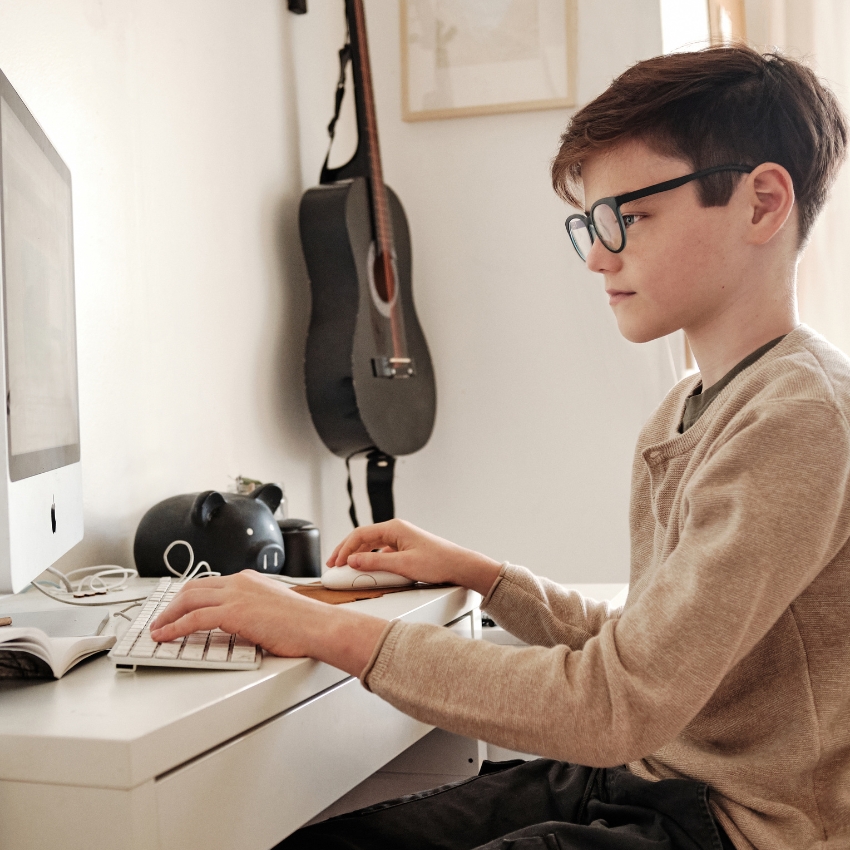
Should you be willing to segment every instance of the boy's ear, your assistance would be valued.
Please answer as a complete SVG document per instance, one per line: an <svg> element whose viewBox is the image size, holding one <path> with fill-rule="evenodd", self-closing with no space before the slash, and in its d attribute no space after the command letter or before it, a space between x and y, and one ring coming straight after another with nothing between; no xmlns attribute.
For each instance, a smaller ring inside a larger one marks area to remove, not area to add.
<svg viewBox="0 0 850 850"><path fill-rule="evenodd" d="M782 229L791 215L795 202L793 182L787 169L776 163L761 163L746 178L748 205L752 210L748 242L757 245L765 244Z"/></svg>

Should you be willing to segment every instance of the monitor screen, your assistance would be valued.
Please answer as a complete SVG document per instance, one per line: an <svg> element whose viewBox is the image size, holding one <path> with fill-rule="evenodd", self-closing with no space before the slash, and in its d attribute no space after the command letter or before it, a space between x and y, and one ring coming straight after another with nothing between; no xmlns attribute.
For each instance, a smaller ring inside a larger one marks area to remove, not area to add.
<svg viewBox="0 0 850 850"><path fill-rule="evenodd" d="M10 86L0 87L0 166L2 178L2 241L9 467L11 481L21 480L80 460L71 196L70 175L39 129Z"/></svg>

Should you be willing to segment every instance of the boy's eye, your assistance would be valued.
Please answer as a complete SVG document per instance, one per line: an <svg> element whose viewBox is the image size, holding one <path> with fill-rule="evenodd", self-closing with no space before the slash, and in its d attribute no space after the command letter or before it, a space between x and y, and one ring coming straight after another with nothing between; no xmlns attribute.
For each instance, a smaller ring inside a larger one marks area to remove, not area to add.
<svg viewBox="0 0 850 850"><path fill-rule="evenodd" d="M643 217L642 215L638 214L623 214L622 219L625 227L627 228Z"/></svg>

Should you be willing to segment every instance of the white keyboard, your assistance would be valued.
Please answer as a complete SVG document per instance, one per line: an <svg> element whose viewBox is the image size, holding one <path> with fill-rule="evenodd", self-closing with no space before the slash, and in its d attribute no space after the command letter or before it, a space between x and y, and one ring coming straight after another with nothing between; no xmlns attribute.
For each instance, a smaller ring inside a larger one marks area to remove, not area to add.
<svg viewBox="0 0 850 850"><path fill-rule="evenodd" d="M118 670L135 670L137 666L150 666L226 670L243 670L256 669L261 665L262 653L259 647L243 638L229 634L218 629L197 632L171 642L157 643L151 638L149 625L170 602L185 582L162 578L154 591L143 604L142 609L123 636L111 649L109 655Z"/></svg>

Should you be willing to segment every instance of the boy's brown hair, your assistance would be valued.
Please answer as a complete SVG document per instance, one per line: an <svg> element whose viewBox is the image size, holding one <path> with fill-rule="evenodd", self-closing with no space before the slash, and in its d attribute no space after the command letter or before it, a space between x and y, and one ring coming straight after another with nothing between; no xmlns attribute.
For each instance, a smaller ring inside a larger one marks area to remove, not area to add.
<svg viewBox="0 0 850 850"><path fill-rule="evenodd" d="M572 116L552 165L552 182L559 195L573 206L582 207L578 192L582 164L588 157L625 141L640 140L658 152L688 161L695 171L717 165L774 162L786 167L792 178L798 210L799 243L804 244L845 156L848 132L847 121L836 98L805 65L775 52L762 54L742 44L660 56L636 63L613 81L607 90ZM725 206L742 174L724 171L698 180L699 199L704 206Z"/></svg>

